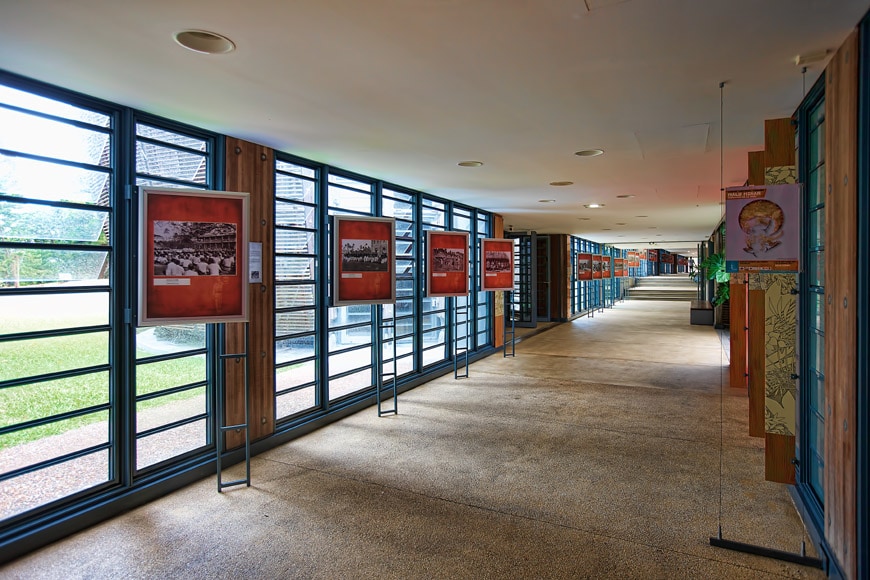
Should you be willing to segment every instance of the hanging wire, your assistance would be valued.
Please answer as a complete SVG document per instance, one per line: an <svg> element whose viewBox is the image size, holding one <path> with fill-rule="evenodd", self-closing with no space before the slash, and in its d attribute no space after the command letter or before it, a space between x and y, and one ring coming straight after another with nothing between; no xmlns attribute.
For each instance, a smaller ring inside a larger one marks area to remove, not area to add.
<svg viewBox="0 0 870 580"><path fill-rule="evenodd" d="M718 512L717 520L718 526L718 538L722 539L722 516L723 494L723 466L724 444L724 342L722 339L722 333L720 333L720 431L719 454L719 489ZM724 91L725 81L719 83L720 93L720 206L720 215L724 216L725 210L724 167Z"/></svg>

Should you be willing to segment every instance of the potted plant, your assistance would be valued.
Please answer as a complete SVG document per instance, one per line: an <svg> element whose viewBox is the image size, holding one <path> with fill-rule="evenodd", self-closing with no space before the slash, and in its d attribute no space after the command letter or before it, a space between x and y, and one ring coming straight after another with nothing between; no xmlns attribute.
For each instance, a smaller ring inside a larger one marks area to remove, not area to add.
<svg viewBox="0 0 870 580"><path fill-rule="evenodd" d="M720 252L709 255L700 265L700 268L708 280L712 280L716 283L714 296L711 302L715 306L719 306L726 302L730 297L730 273L726 272L726 265L724 252Z"/></svg>

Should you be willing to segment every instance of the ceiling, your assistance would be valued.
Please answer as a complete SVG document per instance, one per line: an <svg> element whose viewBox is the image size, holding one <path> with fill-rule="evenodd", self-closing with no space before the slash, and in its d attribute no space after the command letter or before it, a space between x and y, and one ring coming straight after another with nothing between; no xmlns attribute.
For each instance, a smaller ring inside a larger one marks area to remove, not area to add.
<svg viewBox="0 0 870 580"><path fill-rule="evenodd" d="M794 57L837 49L870 6L869 0L250 0L241 3L223 0L3 0L0 4L0 68L139 109L502 214L507 228L570 234L627 248L648 245L688 251L712 232L721 218L720 186L742 185L747 177L747 151L763 149L763 120L791 115L826 63L810 64L804 76ZM186 28L213 31L231 38L238 48L226 55L202 55L176 45L172 35ZM602 148L604 155L580 158L575 151ZM465 160L482 161L481 167L458 167ZM583 207L589 203L605 204L597 210Z"/></svg>

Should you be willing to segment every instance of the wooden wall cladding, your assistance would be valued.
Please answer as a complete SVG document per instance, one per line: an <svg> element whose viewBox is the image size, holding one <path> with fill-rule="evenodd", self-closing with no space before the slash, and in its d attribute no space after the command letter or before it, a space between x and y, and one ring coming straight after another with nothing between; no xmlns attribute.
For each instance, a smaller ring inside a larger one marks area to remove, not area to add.
<svg viewBox="0 0 870 580"><path fill-rule="evenodd" d="M275 424L274 399L274 273L273 234L274 215L274 156L271 149L230 137L226 139L226 163L225 190L250 193L250 241L263 243L263 283L249 286L249 332L248 345L251 439L255 440L273 433ZM226 364L227 371L226 424L244 423L243 365L231 359ZM226 348L228 353L244 352L244 324L231 324L227 326ZM244 432L232 432L227 434L227 448L236 447L244 443Z"/></svg>
<svg viewBox="0 0 870 580"><path fill-rule="evenodd" d="M832 59L826 72L826 168L827 190L826 203L825 266L825 463L824 478L825 500L825 536L843 571L851 578L857 578L857 458L856 454L857 372L857 271L856 267L857 243L857 195L858 93L858 32L854 31Z"/></svg>
<svg viewBox="0 0 870 580"><path fill-rule="evenodd" d="M748 362L747 341L748 288L745 282L745 274L732 274L730 285L730 351L729 382L730 388L747 388L747 366Z"/></svg>
<svg viewBox="0 0 870 580"><path fill-rule="evenodd" d="M748 152L748 185L764 185L765 162L764 155L764 151Z"/></svg>
<svg viewBox="0 0 870 580"><path fill-rule="evenodd" d="M549 282L550 294L550 311L549 315L551 320L564 320L568 318L570 311L570 281L571 277L570 256L570 249L568 236L563 234L549 235L550 241L550 278Z"/></svg>
<svg viewBox="0 0 870 580"><path fill-rule="evenodd" d="M795 165L795 150L794 127L790 118L766 119L764 129L765 149L763 153L763 165L766 170L770 168Z"/></svg>
<svg viewBox="0 0 870 580"><path fill-rule="evenodd" d="M493 345L497 348L504 345L504 326L505 322L504 317L504 292L495 292L493 308ZM504 234L504 219L501 215L493 214L493 238L502 238Z"/></svg>

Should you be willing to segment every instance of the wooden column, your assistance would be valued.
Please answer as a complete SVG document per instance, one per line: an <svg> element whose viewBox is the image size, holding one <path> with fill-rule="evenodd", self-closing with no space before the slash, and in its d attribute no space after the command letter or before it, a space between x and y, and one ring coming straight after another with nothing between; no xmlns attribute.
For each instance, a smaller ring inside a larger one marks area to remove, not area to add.
<svg viewBox="0 0 870 580"><path fill-rule="evenodd" d="M500 347L504 345L504 326L505 322L504 315L504 291L494 292L493 331L493 343L495 347ZM502 238L504 234L504 217L495 213L493 216L493 238Z"/></svg>
<svg viewBox="0 0 870 580"><path fill-rule="evenodd" d="M550 241L550 271L551 275L550 286L550 319L554 321L565 320L570 316L570 292L571 276L570 253L570 241L568 236L564 234L549 235Z"/></svg>
<svg viewBox="0 0 870 580"><path fill-rule="evenodd" d="M779 274L770 273L761 275L765 296L765 359L764 363L765 399L765 478L770 481L795 484L795 469L794 471L797 386L791 375L796 372L797 304L795 297L789 292L797 287L797 276L793 274ZM764 154L765 184L787 184L796 182L795 149L795 130L790 118L765 120L765 149Z"/></svg>
<svg viewBox="0 0 870 580"><path fill-rule="evenodd" d="M859 46L857 30L847 40L830 62L826 75L826 183L825 212L825 451L824 464L825 518L825 536L841 568L849 578L857 578L857 446L856 431L857 403L857 356L868 356L857 352L857 271L856 264L858 227L857 222L858 64Z"/></svg>
<svg viewBox="0 0 870 580"><path fill-rule="evenodd" d="M747 340L748 288L745 281L746 275L741 273L731 275L730 288L730 321L729 325L730 345L729 384L731 388L747 388L748 383Z"/></svg>
<svg viewBox="0 0 870 580"><path fill-rule="evenodd" d="M230 137L226 141L226 164L225 187L227 191L246 192L250 194L250 241L263 243L263 283L249 285L249 342L248 346L250 403L251 439L259 439L274 432L275 415L274 408L274 292L273 215L274 193L274 158L272 149ZM227 425L240 423L244 421L243 370L242 364L227 360L227 394L225 404ZM244 324L227 324L226 352L242 352L244 348ZM227 434L227 447L235 447L244 444L244 433L237 432ZM241 272L246 281L248 272Z"/></svg>

